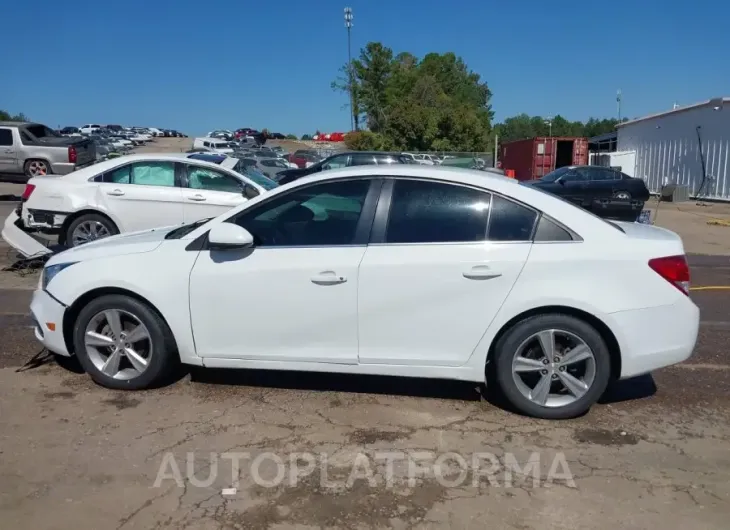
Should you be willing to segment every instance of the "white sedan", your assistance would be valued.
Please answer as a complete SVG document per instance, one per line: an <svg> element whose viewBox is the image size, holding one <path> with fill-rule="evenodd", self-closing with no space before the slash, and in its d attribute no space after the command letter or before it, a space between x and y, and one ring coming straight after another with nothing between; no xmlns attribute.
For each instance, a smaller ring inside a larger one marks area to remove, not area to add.
<svg viewBox="0 0 730 530"><path fill-rule="evenodd" d="M119 157L61 176L36 177L29 180L22 197L22 205L6 219L2 232L3 239L25 257L35 257L52 252L29 234L36 232L57 233L60 245L71 247L116 234L193 222L203 218L214 217L278 185L260 173L246 168L235 158L194 154L141 154Z"/></svg>
<svg viewBox="0 0 730 530"><path fill-rule="evenodd" d="M611 379L628 378L686 360L692 352L698 335L699 311L688 295L689 273L681 239L670 231L648 225L609 222L542 191L518 185L513 180L480 172L414 165L346 168L304 178L259 196L217 218L182 227L121 235L65 251L48 260L31 305L36 337L51 351L63 356L75 355L95 382L113 389L143 389L166 382L179 363L206 367L270 369L442 378L479 382L494 380L516 410L542 418L564 418L582 414L601 396Z"/></svg>

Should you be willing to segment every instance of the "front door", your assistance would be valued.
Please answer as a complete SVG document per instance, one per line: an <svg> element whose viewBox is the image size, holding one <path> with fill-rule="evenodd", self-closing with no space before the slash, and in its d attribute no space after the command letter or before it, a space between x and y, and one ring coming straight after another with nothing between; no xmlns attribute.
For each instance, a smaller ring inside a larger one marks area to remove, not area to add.
<svg viewBox="0 0 730 530"><path fill-rule="evenodd" d="M145 161L125 165L110 171L103 175L103 182L99 184L98 199L122 226L119 227L122 232L130 232L179 224L183 223L183 203L181 190L177 183L175 163L168 161Z"/></svg>
<svg viewBox="0 0 730 530"><path fill-rule="evenodd" d="M579 206L586 207L590 207L591 199L588 193L586 176L574 169L559 178L558 182L553 183L553 188L551 192Z"/></svg>
<svg viewBox="0 0 730 530"><path fill-rule="evenodd" d="M370 191L371 181L365 179L319 183L291 190L242 211L229 220L246 228L254 237L254 247L243 250L202 250L190 276L190 309L196 349L199 356L227 359L357 364L358 355L358 326L357 311L359 266L365 251L376 198Z"/></svg>
<svg viewBox="0 0 730 530"><path fill-rule="evenodd" d="M206 218L215 217L248 200L243 194L244 184L241 180L214 169L192 164L186 164L182 182L183 210L184 222L189 223Z"/></svg>
<svg viewBox="0 0 730 530"><path fill-rule="evenodd" d="M374 241L368 248L360 268L359 311L359 363L434 366L460 366L467 362L505 300L521 271L531 248L530 238L537 213L501 197L471 188L450 184L412 180L396 180L394 186L387 224L373 226ZM486 230L491 208L489 238Z"/></svg>

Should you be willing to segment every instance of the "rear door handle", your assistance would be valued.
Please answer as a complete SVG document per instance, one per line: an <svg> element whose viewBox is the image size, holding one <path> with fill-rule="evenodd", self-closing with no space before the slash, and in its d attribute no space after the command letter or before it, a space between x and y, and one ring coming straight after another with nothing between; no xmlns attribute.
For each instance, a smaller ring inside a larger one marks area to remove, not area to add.
<svg viewBox="0 0 730 530"><path fill-rule="evenodd" d="M311 277L312 282L318 285L334 285L343 283L347 281L346 277L338 275L333 271L324 271Z"/></svg>
<svg viewBox="0 0 730 530"><path fill-rule="evenodd" d="M199 201L204 201L208 200L202 195L198 194L187 197L189 200L201 202Z"/></svg>
<svg viewBox="0 0 730 530"><path fill-rule="evenodd" d="M496 278L501 276L502 274L494 271L489 267L485 265L479 265L471 268L470 270L463 272L463 276L468 279L481 280L486 280Z"/></svg>
<svg viewBox="0 0 730 530"><path fill-rule="evenodd" d="M125 192L120 189L113 189L115 190L108 191L107 194L111 196L123 196Z"/></svg>

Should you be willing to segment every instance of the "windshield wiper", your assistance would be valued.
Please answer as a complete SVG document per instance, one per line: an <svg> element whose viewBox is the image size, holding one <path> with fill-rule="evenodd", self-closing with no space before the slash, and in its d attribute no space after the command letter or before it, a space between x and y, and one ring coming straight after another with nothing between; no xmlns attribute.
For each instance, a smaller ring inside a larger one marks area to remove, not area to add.
<svg viewBox="0 0 730 530"><path fill-rule="evenodd" d="M165 239L179 239L183 237L196 229L209 221L213 219L213 217L209 218L202 219L175 229L168 233L165 237Z"/></svg>

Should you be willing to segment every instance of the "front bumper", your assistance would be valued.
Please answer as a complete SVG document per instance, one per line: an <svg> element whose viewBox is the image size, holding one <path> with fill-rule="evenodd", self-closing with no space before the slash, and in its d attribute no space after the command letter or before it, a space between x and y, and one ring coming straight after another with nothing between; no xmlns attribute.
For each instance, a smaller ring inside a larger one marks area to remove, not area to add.
<svg viewBox="0 0 730 530"><path fill-rule="evenodd" d="M29 234L30 230L24 226L17 213L14 211L6 218L1 235L3 240L21 254L27 258L35 258L46 255L51 255L53 251L40 243Z"/></svg>
<svg viewBox="0 0 730 530"><path fill-rule="evenodd" d="M36 337L48 350L59 355L66 356L70 356L63 334L63 318L67 307L45 291L41 289L34 291L31 303L31 313L34 323L34 332Z"/></svg>

